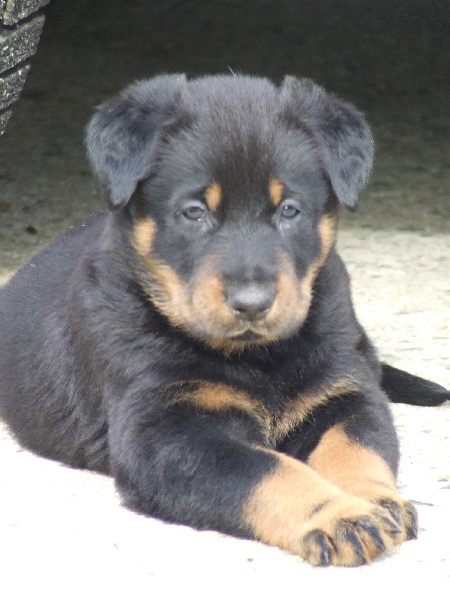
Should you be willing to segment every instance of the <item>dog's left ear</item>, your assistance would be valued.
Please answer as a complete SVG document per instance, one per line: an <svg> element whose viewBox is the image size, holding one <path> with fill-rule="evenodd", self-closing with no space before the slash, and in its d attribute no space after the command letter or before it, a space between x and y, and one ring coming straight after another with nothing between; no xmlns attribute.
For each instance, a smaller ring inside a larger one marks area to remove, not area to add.
<svg viewBox="0 0 450 600"><path fill-rule="evenodd" d="M358 200L358 194L366 183L371 170L373 159L373 141L370 129L363 116L350 105L327 93L321 88L308 79L297 79L293 77L286 77L281 88L282 113L301 128L305 129L315 139L319 146L324 167L336 197L342 204L351 209L355 208Z"/></svg>
<svg viewBox="0 0 450 600"><path fill-rule="evenodd" d="M124 207L130 199L139 181L145 176L151 157L153 144L160 134L170 125L183 109L183 93L186 86L186 79L184 75L159 76L153 79L133 84L115 98L101 105L90 121L87 129L86 144L92 167L105 191L110 207L115 209Z"/></svg>

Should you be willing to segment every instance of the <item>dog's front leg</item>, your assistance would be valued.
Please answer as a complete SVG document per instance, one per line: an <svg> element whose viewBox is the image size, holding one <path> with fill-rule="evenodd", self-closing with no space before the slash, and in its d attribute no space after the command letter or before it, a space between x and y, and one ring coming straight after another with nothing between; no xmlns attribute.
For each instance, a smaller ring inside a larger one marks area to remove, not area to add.
<svg viewBox="0 0 450 600"><path fill-rule="evenodd" d="M318 507L307 525L311 562L353 565L369 562L385 550L417 535L417 514L413 505L401 497L397 489L395 475L398 459L398 443L389 410L381 391L372 389L329 399L328 403L312 412L301 426L289 435L279 448L296 458L300 458L318 474L354 499L355 505L355 516L350 518L342 514L342 506L335 502L328 502ZM396 525L390 529L382 526L372 518L375 507L381 507L389 512L390 518ZM369 501L374 508L365 515L358 514L360 500Z"/></svg>
<svg viewBox="0 0 450 600"><path fill-rule="evenodd" d="M412 503L402 498L398 492L394 475L392 470L376 447L368 447L360 442L346 429L346 424L342 423L330 428L322 437L317 447L311 454L307 462L314 470L346 492L369 501L387 509L397 524L398 530L393 536L395 544L416 537L418 528L417 513ZM317 515L317 519L330 519L325 506L322 515Z"/></svg>
<svg viewBox="0 0 450 600"><path fill-rule="evenodd" d="M126 506L141 513L156 516L168 521L190 525L200 529L215 529L243 537L252 537L251 530L244 520L243 513L247 496L260 480L276 467L276 457L263 450L261 434L252 418L235 410L205 410L189 402L178 402L163 408L147 408L143 401L126 406L122 403L112 413L110 428L110 453L111 471Z"/></svg>
<svg viewBox="0 0 450 600"><path fill-rule="evenodd" d="M335 505L341 519L361 521L386 538L397 528L387 510L344 492L300 461L270 449L265 443L260 422L242 407L227 406L225 389L220 387L218 395L208 408L192 401L192 394L185 400L179 391L175 402L167 401L164 409L154 409L161 402L129 401L117 403L111 412L110 438L111 468L126 505L135 510L171 521L261 540L295 553L315 564L355 564L355 557L339 554L336 561L325 546L317 547L315 534L310 527L313 518L324 506ZM370 547L370 558L384 550L381 546ZM338 536L330 542L338 547L343 543Z"/></svg>

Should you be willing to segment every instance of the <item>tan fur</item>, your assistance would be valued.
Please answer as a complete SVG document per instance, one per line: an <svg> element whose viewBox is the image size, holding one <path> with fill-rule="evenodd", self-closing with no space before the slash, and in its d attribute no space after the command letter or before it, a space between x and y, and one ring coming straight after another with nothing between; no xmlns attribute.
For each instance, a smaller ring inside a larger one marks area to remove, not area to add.
<svg viewBox="0 0 450 600"><path fill-rule="evenodd" d="M134 247L140 256L147 256L151 251L157 228L156 223L153 219L145 218L146 219L139 220L134 227L133 238Z"/></svg>
<svg viewBox="0 0 450 600"><path fill-rule="evenodd" d="M259 400L243 392L223 384L217 384L200 381L191 381L188 383L199 383L198 388L193 392L189 392L185 394L181 394L176 398L175 402L188 402L208 411L223 411L234 409L248 414L253 417L258 421L261 431L267 435L269 430L270 416L268 412Z"/></svg>
<svg viewBox="0 0 450 600"><path fill-rule="evenodd" d="M334 397L339 397L346 394L361 391L356 382L349 379L344 379L335 382L328 387L320 389L302 394L297 398L288 402L275 425L274 432L274 438L276 442L280 442L292 431L307 419L312 410L324 404Z"/></svg>
<svg viewBox="0 0 450 600"><path fill-rule="evenodd" d="M284 185L277 179L272 179L269 184L269 193L272 204L276 207L280 204L283 198L284 190Z"/></svg>
<svg viewBox="0 0 450 600"><path fill-rule="evenodd" d="M221 187L218 183L214 183L207 187L204 193L205 200L208 207L212 212L216 211L221 201L222 197L222 191Z"/></svg>
<svg viewBox="0 0 450 600"><path fill-rule="evenodd" d="M387 464L380 456L369 449L349 439L341 426L336 426L325 433L316 449L312 452L308 460L308 465L329 481L347 493L380 505L390 504L394 507L393 512L396 516L396 520L399 530L394 537L396 544L409 538L415 512L414 507L398 493L394 475Z"/></svg>
<svg viewBox="0 0 450 600"><path fill-rule="evenodd" d="M193 281L187 284L181 280L173 269L158 258L150 254L143 256L143 266L150 274L147 292L156 306L175 324L188 331L206 331L205 341L210 347L228 352L240 351L250 343L229 339L245 332L248 324L237 321L227 305L222 283L217 275L213 259L205 261L194 277ZM278 293L274 303L266 318L260 323L253 326L261 336L260 344L278 339L285 329L291 326L292 321L301 323L309 310L310 297L304 295L289 263L286 260L286 269L282 270L279 276ZM139 250L148 249L143 233L147 233L147 229L142 227Z"/></svg>
<svg viewBox="0 0 450 600"><path fill-rule="evenodd" d="M252 530L257 538L268 544L277 546L300 555L312 564L322 564L324 546L328 552L327 562L334 565L353 566L374 560L381 552L377 539L382 542L384 550L390 550L404 538L388 511L376 504L342 490L335 484L334 479L328 480L309 466L288 456L271 451L259 449L277 457L277 466L256 487L246 503L243 520ZM349 481L358 471L358 457L354 457L352 464L345 464ZM343 456L338 446L331 449L336 453L336 467L340 466L339 457ZM386 472L381 468L377 475L381 475ZM337 435L333 431L328 440ZM347 481L343 474L342 481ZM339 472L344 472L344 466Z"/></svg>
<svg viewBox="0 0 450 600"><path fill-rule="evenodd" d="M395 491L396 485L394 476L386 462L377 454L367 448L356 443L348 437L341 426L336 426L327 431L322 437L318 446L311 454L308 460L308 464L325 478L349 493L369 499L373 499L386 494L387 489Z"/></svg>
<svg viewBox="0 0 450 600"><path fill-rule="evenodd" d="M136 250L142 259L142 273L146 282L144 286L150 298L162 313L166 315L173 324L204 339L210 347L228 354L241 351L251 345L269 343L283 337L304 321L309 310L312 297L312 286L319 270L324 263L334 242L335 221L331 216L325 215L321 220L318 227L321 243L321 253L311 265L306 275L299 281L288 258L281 255L276 298L270 310L263 321L251 325L253 331L259 335L258 339L251 341L243 341L232 339L244 333L250 324L238 320L227 305L223 286L213 257L206 258L190 283L183 282L173 268L151 253L154 237L156 233L156 223L151 219L145 219L135 224L133 242ZM213 206L220 195L220 185L212 184L209 188Z"/></svg>
<svg viewBox="0 0 450 600"><path fill-rule="evenodd" d="M245 522L251 527L257 538L271 545L275 545L300 554L301 542L301 531L314 507L329 500L341 492L333 485L327 482L311 469L299 461L282 454L264 450L276 456L278 460L278 465L272 473L264 478L254 490L247 502L244 517Z"/></svg>
<svg viewBox="0 0 450 600"><path fill-rule="evenodd" d="M314 281L320 269L324 264L335 241L336 237L336 220L332 215L326 214L321 217L318 227L318 230L321 241L321 251L318 257L310 265L306 275L302 281L302 285L305 294L311 292Z"/></svg>

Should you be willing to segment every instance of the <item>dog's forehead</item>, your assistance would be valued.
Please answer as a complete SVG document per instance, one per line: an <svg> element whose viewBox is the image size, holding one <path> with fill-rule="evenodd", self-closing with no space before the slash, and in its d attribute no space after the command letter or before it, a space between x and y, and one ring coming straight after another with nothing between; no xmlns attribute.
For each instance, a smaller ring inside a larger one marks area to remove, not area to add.
<svg viewBox="0 0 450 600"><path fill-rule="evenodd" d="M279 91L269 80L249 77L243 77L207 77L189 82L187 86L186 104L190 109L195 110L205 115L216 117L220 119L227 115L236 117L250 116L249 111L261 113L275 110L278 104Z"/></svg>
<svg viewBox="0 0 450 600"><path fill-rule="evenodd" d="M273 152L272 147L278 119L277 100L274 87L260 82L245 81L245 85L237 85L236 81L231 79L227 81L213 81L208 86L208 81L204 81L202 86L194 88L196 92L192 97L191 103L193 118L192 134L197 137L204 152L204 159L208 159L209 164L214 163L218 166L222 164L229 168L229 161L235 161L243 167L256 163L260 167L269 160Z"/></svg>
<svg viewBox="0 0 450 600"><path fill-rule="evenodd" d="M188 108L191 118L186 126L179 131L172 145L171 160L173 171L183 179L195 174L199 180L220 182L225 188L242 190L246 188L265 188L271 179L286 176L292 178L317 168L317 157L312 139L302 130L290 127L282 115L282 109L278 90L267 80L248 80L207 78L198 82L192 82L188 90Z"/></svg>

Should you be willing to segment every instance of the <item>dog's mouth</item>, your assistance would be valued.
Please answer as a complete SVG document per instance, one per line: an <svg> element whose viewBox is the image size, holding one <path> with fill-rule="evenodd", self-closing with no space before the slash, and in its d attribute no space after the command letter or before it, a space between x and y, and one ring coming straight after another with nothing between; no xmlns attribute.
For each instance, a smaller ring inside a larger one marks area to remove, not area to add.
<svg viewBox="0 0 450 600"><path fill-rule="evenodd" d="M230 339L234 341L251 342L255 342L262 339L264 337L263 334L258 332L251 329L248 329L242 333L230 337Z"/></svg>
<svg viewBox="0 0 450 600"><path fill-rule="evenodd" d="M302 324L308 312L311 300L310 279L308 275L302 279L298 279L290 263L279 273L276 285L267 288L256 284L238 289L232 294L224 287L223 278L207 265L201 269L189 283L185 283L170 266L152 259L147 259L145 265L151 276L144 284L153 304L167 317L172 324L188 333L192 337L214 348L229 351L239 351L246 347L264 345L283 340L294 334Z"/></svg>
<svg viewBox="0 0 450 600"><path fill-rule="evenodd" d="M298 328L287 327L283 328L277 327L274 328L266 327L261 323L257 329L255 326L248 327L244 330L236 331L217 331L215 335L208 335L205 331L196 336L203 340L206 344L214 349L228 353L239 352L247 348L258 346L263 346L286 339L292 335Z"/></svg>

